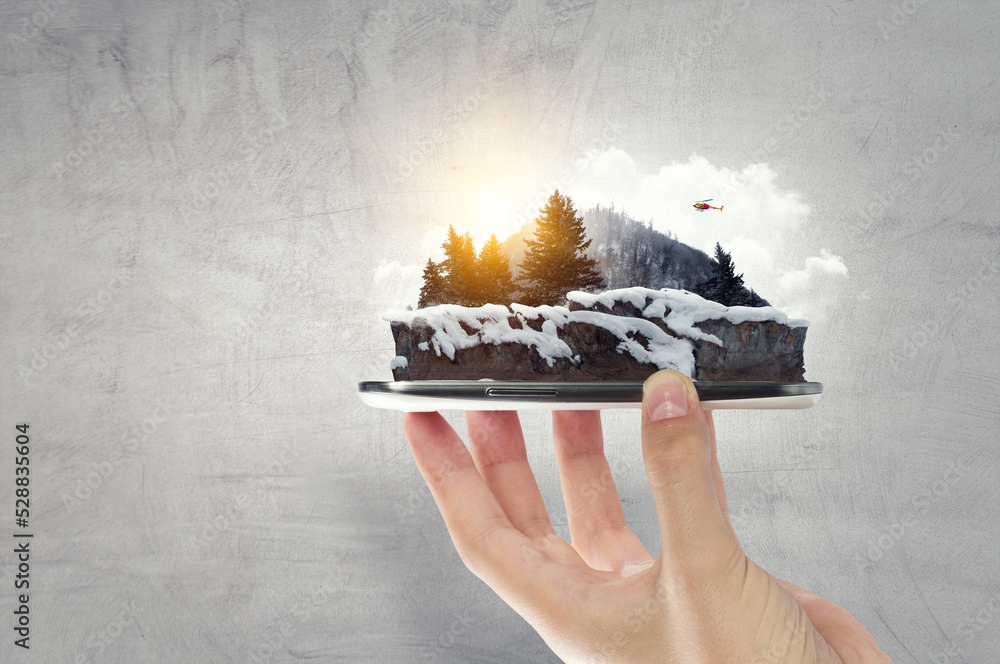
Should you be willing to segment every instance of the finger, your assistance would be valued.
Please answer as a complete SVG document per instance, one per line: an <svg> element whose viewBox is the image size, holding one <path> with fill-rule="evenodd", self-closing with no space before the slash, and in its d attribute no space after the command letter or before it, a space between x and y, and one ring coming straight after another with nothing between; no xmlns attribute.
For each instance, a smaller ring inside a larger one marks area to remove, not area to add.
<svg viewBox="0 0 1000 664"><path fill-rule="evenodd" d="M666 370L655 373L645 382L642 413L642 444L645 465L659 519L663 544L663 560L668 564L710 566L733 563L737 555L742 556L739 546L724 517L712 472L712 452L708 422L693 384L689 378L675 371Z"/></svg>
<svg viewBox="0 0 1000 664"><path fill-rule="evenodd" d="M616 570L650 560L649 553L627 526L619 496L604 450L600 411L558 411L553 411L553 432L564 502L566 507L572 544L589 566L595 569Z"/></svg>
<svg viewBox="0 0 1000 664"><path fill-rule="evenodd" d="M562 577L562 565L554 561L527 537L513 526L478 472L470 453L450 425L437 413L406 413L403 419L404 430L419 470L427 483L442 515L457 551L467 567L523 615L532 613L539 604L549 603L560 591L557 585Z"/></svg>
<svg viewBox="0 0 1000 664"><path fill-rule="evenodd" d="M437 413L406 413L403 419L403 426L418 468L428 485L442 515L459 555L471 571L491 585L495 582L508 585L506 579L517 578L517 564L533 547L530 540L513 526L478 472L468 451L451 426Z"/></svg>
<svg viewBox="0 0 1000 664"><path fill-rule="evenodd" d="M730 519L727 498L720 465L718 460L717 449L716 436L712 411L705 411L711 446L711 471L712 479L716 494L722 514L728 527L736 538L736 534Z"/></svg>
<svg viewBox="0 0 1000 664"><path fill-rule="evenodd" d="M468 411L466 415L471 454L479 473L514 527L533 540L555 534L543 502L536 480L528 462L522 431L516 411Z"/></svg>

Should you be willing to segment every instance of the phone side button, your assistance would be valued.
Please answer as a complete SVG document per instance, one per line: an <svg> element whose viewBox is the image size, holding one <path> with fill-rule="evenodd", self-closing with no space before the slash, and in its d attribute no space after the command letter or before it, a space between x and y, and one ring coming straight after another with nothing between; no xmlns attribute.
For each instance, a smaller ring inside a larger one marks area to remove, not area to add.
<svg viewBox="0 0 1000 664"><path fill-rule="evenodd" d="M487 396L494 397L536 397L553 398L559 396L558 390L552 389L524 388L488 388L486 391Z"/></svg>

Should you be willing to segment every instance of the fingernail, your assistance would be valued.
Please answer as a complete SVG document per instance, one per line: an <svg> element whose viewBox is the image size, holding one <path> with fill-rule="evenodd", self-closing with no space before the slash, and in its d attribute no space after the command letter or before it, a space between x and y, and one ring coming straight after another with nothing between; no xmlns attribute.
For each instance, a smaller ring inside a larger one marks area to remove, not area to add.
<svg viewBox="0 0 1000 664"><path fill-rule="evenodd" d="M651 421L656 421L683 416L688 412L688 396L686 386L678 376L669 376L650 387L646 399L647 413Z"/></svg>

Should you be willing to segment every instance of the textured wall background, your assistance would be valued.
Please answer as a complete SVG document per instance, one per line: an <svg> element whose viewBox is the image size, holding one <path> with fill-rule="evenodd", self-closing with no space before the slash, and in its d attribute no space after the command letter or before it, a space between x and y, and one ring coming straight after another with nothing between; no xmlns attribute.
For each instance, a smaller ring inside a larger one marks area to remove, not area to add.
<svg viewBox="0 0 1000 664"><path fill-rule="evenodd" d="M736 170L763 160L813 208L801 241L843 257L851 286L809 331L806 377L826 383L826 394L816 409L794 413L736 412L718 416L719 451L735 523L748 553L766 569L848 607L898 663L995 662L1000 645L1000 546L997 448L1000 390L997 86L1000 6L991 2L613 2L527 1L325 2L16 0L0 8L0 216L3 370L0 397L0 656L4 662L320 661L435 662L555 661L542 641L462 565L404 443L399 414L364 409L353 394L358 380L387 378L392 345L374 272L388 261L417 262L427 229L466 214L460 187L525 169L549 178L594 147L621 147L647 171L694 153ZM14 648L14 425L31 426L31 651ZM629 412L606 415L608 453L630 522L651 547L658 537L638 446L638 416ZM523 417L542 492L555 515L562 509L545 416ZM799 128L768 141L816 85L830 94Z"/></svg>

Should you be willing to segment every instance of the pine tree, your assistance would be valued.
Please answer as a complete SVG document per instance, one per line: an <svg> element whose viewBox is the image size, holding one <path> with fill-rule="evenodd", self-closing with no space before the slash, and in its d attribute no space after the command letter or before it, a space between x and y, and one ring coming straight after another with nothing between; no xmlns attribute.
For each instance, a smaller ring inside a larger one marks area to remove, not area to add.
<svg viewBox="0 0 1000 664"><path fill-rule="evenodd" d="M468 232L463 235L459 235L453 226L449 226L447 239L442 246L445 252L445 258L441 265L446 274L443 280L442 296L447 303L468 306L475 305L479 298L476 280L476 256L472 239Z"/></svg>
<svg viewBox="0 0 1000 664"><path fill-rule="evenodd" d="M743 288L743 274L735 275L735 266L730 253L726 252L722 249L721 244L717 242L715 249L715 255L714 259L716 264L714 274L726 287L727 293L733 290L737 290Z"/></svg>
<svg viewBox="0 0 1000 664"><path fill-rule="evenodd" d="M458 303L467 306L479 306L482 302L481 286L478 277L478 262L472 238L468 231L462 237L455 270L455 282L459 297Z"/></svg>
<svg viewBox="0 0 1000 664"><path fill-rule="evenodd" d="M423 274L423 285L420 292L418 303L418 308L422 308L444 303L445 301L445 290L446 286L444 277L442 273L442 264L433 262L430 258L426 264Z"/></svg>
<svg viewBox="0 0 1000 664"><path fill-rule="evenodd" d="M586 233L582 218L577 215L570 198L559 194L558 189L552 195L536 220L536 226L533 240L527 240L525 256L520 268L528 305L536 306L542 304L560 304L569 291L600 288L604 288L604 279L596 268L596 262L585 254L592 241L585 239Z"/></svg>
<svg viewBox="0 0 1000 664"><path fill-rule="evenodd" d="M735 274L735 266L730 254L722 249L721 244L717 243L715 249L715 255L712 277L694 287L694 291L703 297L720 303L726 306L750 306L755 307L768 306L768 302L751 290L746 289L743 279L743 274Z"/></svg>
<svg viewBox="0 0 1000 664"><path fill-rule="evenodd" d="M494 233L480 251L478 261L478 273L479 299L481 304L509 304L515 288L512 277L508 256L502 251L500 242Z"/></svg>
<svg viewBox="0 0 1000 664"><path fill-rule="evenodd" d="M712 271L712 276L695 287L695 292L706 298L731 307L733 303L732 293L742 288L742 275L735 275L735 267L730 254L722 249L721 244L717 242L715 248L715 254Z"/></svg>

